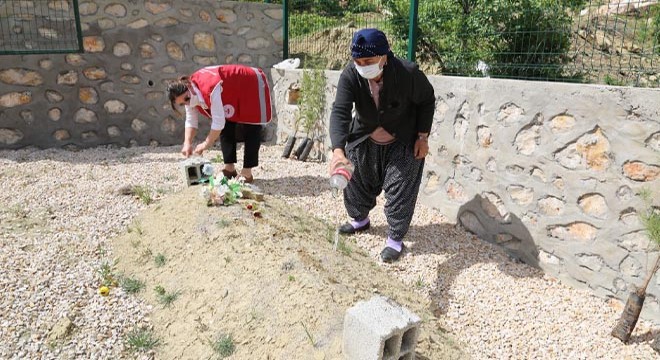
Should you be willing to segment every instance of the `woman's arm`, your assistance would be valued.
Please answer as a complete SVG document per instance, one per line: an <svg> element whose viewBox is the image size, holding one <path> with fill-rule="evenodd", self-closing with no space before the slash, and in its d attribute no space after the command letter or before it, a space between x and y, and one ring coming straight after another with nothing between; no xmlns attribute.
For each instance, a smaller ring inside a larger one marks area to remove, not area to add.
<svg viewBox="0 0 660 360"><path fill-rule="evenodd" d="M185 126L184 141L181 152L183 156L188 157L192 155L192 143L197 131L198 123L198 118L197 111L190 106L186 105L185 108L186 115Z"/></svg>
<svg viewBox="0 0 660 360"><path fill-rule="evenodd" d="M210 100L211 104L210 107L212 119L211 125L211 129L204 142L200 143L195 149L195 154L201 155L206 150L212 147L219 137L226 121L225 117L224 108L221 96L222 88L221 84L218 84L214 89L210 95Z"/></svg>

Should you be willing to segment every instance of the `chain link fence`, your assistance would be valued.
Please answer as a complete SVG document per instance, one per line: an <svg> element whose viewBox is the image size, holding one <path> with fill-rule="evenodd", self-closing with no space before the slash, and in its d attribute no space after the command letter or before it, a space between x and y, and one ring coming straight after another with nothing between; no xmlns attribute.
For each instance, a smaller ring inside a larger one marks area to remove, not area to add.
<svg viewBox="0 0 660 360"><path fill-rule="evenodd" d="M83 48L77 0L60 1L44 0L0 0L0 55L21 54L62 53L82 52Z"/></svg>
<svg viewBox="0 0 660 360"><path fill-rule="evenodd" d="M658 87L660 74L660 5L658 0L480 0L367 0L347 1L291 0L285 4L288 33L285 37L290 57L300 57L307 67L324 67L330 69L341 69L350 59L348 47L353 33L360 28L377 26L387 34L394 52L398 56L413 59L428 73L464 76L473 76Z"/></svg>

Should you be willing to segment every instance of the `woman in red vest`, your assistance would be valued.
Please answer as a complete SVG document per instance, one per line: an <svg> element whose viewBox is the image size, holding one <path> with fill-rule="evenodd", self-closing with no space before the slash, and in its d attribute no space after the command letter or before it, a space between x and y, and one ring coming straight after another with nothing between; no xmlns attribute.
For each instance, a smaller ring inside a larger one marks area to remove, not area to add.
<svg viewBox="0 0 660 360"><path fill-rule="evenodd" d="M236 124L243 124L244 145L244 159L241 174L247 182L253 182L252 168L258 166L258 154L261 142L260 135L262 126L271 121L271 108L270 91L266 77L262 69L241 65L217 65L203 68L195 72L189 77L183 77L168 84L167 91L172 109L179 114L177 106L185 106L185 137L181 152L184 156L199 155L211 148L219 136L225 165L223 175L230 177L238 176L235 166L237 158ZM211 119L211 128L205 140L193 148L192 143L198 127L198 112Z"/></svg>

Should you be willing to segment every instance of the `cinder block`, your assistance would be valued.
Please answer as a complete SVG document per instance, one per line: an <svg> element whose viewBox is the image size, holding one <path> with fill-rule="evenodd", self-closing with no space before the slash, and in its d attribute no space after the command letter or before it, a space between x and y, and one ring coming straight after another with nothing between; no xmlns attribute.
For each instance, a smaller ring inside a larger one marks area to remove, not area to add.
<svg viewBox="0 0 660 360"><path fill-rule="evenodd" d="M206 164L210 164L210 161L203 158L188 158L182 162L182 167L188 186L203 183L208 181L209 177L202 174L202 167Z"/></svg>
<svg viewBox="0 0 660 360"><path fill-rule="evenodd" d="M375 296L368 301L359 302L347 311L344 319L343 338L343 354L346 359L375 360L415 360L415 349L420 330L421 319L416 315L387 297Z"/></svg>

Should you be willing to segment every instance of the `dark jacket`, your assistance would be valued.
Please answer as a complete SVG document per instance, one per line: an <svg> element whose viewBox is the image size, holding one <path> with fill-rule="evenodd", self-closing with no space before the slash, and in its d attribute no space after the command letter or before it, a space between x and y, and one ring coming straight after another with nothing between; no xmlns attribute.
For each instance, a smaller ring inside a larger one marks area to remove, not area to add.
<svg viewBox="0 0 660 360"><path fill-rule="evenodd" d="M336 97L330 117L330 136L333 149L340 148L348 151L367 138L377 127L381 126L400 141L413 143L418 132L429 133L431 129L435 107L435 99L434 90L424 73L421 72L415 63L393 57L390 53L383 74L383 85L380 92L379 108L377 109L371 96L368 81L359 75L352 60L343 71L338 82ZM353 103L357 113L352 117Z"/></svg>

